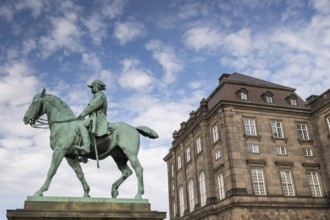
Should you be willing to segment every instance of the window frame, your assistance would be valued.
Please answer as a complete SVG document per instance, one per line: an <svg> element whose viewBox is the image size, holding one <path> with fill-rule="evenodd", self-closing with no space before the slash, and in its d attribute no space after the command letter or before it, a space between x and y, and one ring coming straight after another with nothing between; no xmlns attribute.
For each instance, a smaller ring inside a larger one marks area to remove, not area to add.
<svg viewBox="0 0 330 220"><path fill-rule="evenodd" d="M220 159L221 159L222 155L221 149L217 149L219 150L216 150L215 155L215 159L216 161Z"/></svg>
<svg viewBox="0 0 330 220"><path fill-rule="evenodd" d="M327 116L326 119L326 121L328 129L329 135L330 133L330 116Z"/></svg>
<svg viewBox="0 0 330 220"><path fill-rule="evenodd" d="M298 123L297 125L296 123L298 135L298 139L304 141L310 140L310 136L309 136L307 123Z"/></svg>
<svg viewBox="0 0 330 220"><path fill-rule="evenodd" d="M200 203L201 207L205 206L207 201L207 195L206 184L205 171L201 171L199 175L199 179L200 195Z"/></svg>
<svg viewBox="0 0 330 220"><path fill-rule="evenodd" d="M255 118L245 117L243 118L244 134L247 136L258 136L257 127L257 123Z"/></svg>
<svg viewBox="0 0 330 220"><path fill-rule="evenodd" d="M272 137L275 138L281 139L285 138L284 134L283 125L282 121L276 120L271 120L271 125Z"/></svg>
<svg viewBox="0 0 330 220"><path fill-rule="evenodd" d="M225 185L224 178L224 174L222 173L221 172L218 176L218 184L219 196L219 200L222 200L226 198Z"/></svg>
<svg viewBox="0 0 330 220"><path fill-rule="evenodd" d="M277 155L281 155L284 156L282 155L287 156L288 155L287 150L288 149L284 146L282 146L278 145L277 147L276 145L276 153Z"/></svg>
<svg viewBox="0 0 330 220"><path fill-rule="evenodd" d="M217 143L220 139L219 127L218 124L214 124L216 125L213 125L211 129L212 129L212 131L213 143Z"/></svg>
<svg viewBox="0 0 330 220"><path fill-rule="evenodd" d="M196 140L196 150L197 154L201 153L202 151L202 144L201 137L197 137Z"/></svg>
<svg viewBox="0 0 330 220"><path fill-rule="evenodd" d="M257 144L248 144L248 151L249 153L258 154L260 153L259 145Z"/></svg>
<svg viewBox="0 0 330 220"><path fill-rule="evenodd" d="M190 178L188 182L188 190L189 204L189 208L190 212L193 212L195 208L195 203L194 188L194 183L192 178Z"/></svg>
<svg viewBox="0 0 330 220"><path fill-rule="evenodd" d="M191 151L190 146L186 148L186 161L187 163L191 161Z"/></svg>
<svg viewBox="0 0 330 220"><path fill-rule="evenodd" d="M184 214L185 209L184 198L184 189L182 185L179 188L179 213L181 218Z"/></svg>
<svg viewBox="0 0 330 220"><path fill-rule="evenodd" d="M264 172L262 168L251 168L250 171L251 178L254 195L261 196L267 195L266 184L265 178L264 176Z"/></svg>
<svg viewBox="0 0 330 220"><path fill-rule="evenodd" d="M320 184L319 176L318 172L314 171L309 171L305 174L307 175L308 182L310 189L312 197L322 197L323 195L321 187L321 182ZM311 175L312 173L313 175ZM312 176L314 175L314 177Z"/></svg>
<svg viewBox="0 0 330 220"><path fill-rule="evenodd" d="M280 180L282 188L283 195L286 196L290 197L292 196L296 196L295 187L294 181L292 175L293 177L291 170L280 170Z"/></svg>
<svg viewBox="0 0 330 220"><path fill-rule="evenodd" d="M306 157L313 157L314 156L313 151L313 149L311 148L303 148L303 156Z"/></svg>
<svg viewBox="0 0 330 220"><path fill-rule="evenodd" d="M178 155L177 160L177 168L179 171L182 167L182 160L181 155Z"/></svg>

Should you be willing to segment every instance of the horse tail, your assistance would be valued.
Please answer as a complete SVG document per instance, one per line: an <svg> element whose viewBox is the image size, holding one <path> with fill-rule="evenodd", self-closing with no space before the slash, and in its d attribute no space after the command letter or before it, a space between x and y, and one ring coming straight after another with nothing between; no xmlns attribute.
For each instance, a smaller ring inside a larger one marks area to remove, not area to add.
<svg viewBox="0 0 330 220"><path fill-rule="evenodd" d="M135 127L139 133L143 135L144 136L148 137L152 139L155 139L159 137L159 136L155 131L150 128L146 126L137 126L139 127Z"/></svg>

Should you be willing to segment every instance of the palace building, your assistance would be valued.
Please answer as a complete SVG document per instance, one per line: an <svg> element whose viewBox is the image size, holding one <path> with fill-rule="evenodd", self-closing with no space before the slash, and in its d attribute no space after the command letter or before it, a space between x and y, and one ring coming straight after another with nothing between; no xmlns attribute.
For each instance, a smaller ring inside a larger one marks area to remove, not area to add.
<svg viewBox="0 0 330 220"><path fill-rule="evenodd" d="M319 95L311 95L305 102L295 93L295 89L238 73L223 74L219 79L219 84L207 98L201 100L199 109L191 112L188 120L180 124L180 129L173 133L173 142L168 154L164 158L168 168L168 185L170 210L169 219L174 220L186 220L199 219L216 220L220 219L233 220L293 220L304 219L323 220L330 219L330 89Z"/></svg>

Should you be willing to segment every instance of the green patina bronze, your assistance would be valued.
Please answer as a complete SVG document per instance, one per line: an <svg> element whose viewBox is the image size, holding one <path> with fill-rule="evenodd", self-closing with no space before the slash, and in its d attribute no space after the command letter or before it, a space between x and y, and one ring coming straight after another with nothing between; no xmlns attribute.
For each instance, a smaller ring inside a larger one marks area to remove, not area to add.
<svg viewBox="0 0 330 220"><path fill-rule="evenodd" d="M102 136L97 136L95 130L96 128L92 126L92 131L88 133L89 138L87 141L83 133L89 125L97 123L103 126L103 122L94 122L93 115L95 111L85 111L76 118L69 106L59 98L50 94L46 94L45 88L41 93L35 95L23 119L25 124L29 124L34 127L39 120L40 116L46 114L50 131L50 146L53 151L51 163L48 172L46 180L41 187L33 196L43 196L43 192L47 191L52 179L64 157L75 172L83 187L84 193L83 197L90 197L89 193L90 188L85 179L80 163L81 157L96 160L101 160L106 158L112 156L122 174L120 178L112 184L111 194L114 199L119 195L118 188L132 173L127 163L129 161L136 174L138 182L138 189L135 198L140 200L144 194L143 173L143 168L138 160L138 156L140 140L140 134L153 139L158 138L158 134L151 129L145 126L134 127L122 122L107 122L107 133ZM94 93L92 84L91 86L94 96L102 90L102 86ZM83 118L87 115L91 115L86 119ZM87 145L91 144L92 146L86 146L86 141ZM83 146L80 146L82 141Z"/></svg>

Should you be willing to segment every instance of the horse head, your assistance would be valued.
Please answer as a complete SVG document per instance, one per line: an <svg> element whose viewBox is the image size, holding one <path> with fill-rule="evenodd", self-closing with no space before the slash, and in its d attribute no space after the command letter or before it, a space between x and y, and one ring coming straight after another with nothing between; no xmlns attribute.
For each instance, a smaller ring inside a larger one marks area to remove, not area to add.
<svg viewBox="0 0 330 220"><path fill-rule="evenodd" d="M39 94L36 94L33 99L27 111L24 116L23 120L25 124L29 124L32 126L34 125L39 117L44 114L42 106L43 106L43 99L46 93L46 89L42 89L44 90Z"/></svg>

